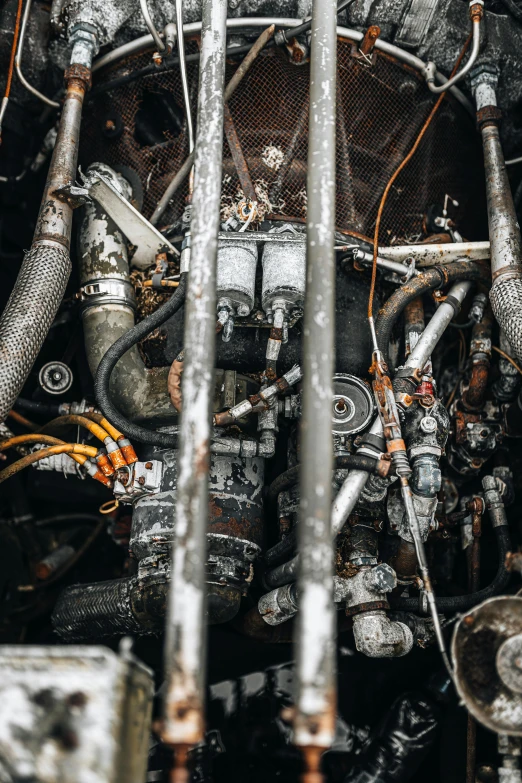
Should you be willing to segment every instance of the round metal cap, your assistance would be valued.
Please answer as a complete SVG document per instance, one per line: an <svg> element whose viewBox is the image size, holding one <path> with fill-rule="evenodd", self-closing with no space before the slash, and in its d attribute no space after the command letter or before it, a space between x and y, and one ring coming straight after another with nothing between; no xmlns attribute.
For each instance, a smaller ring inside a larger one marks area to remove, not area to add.
<svg viewBox="0 0 522 783"><path fill-rule="evenodd" d="M69 390L73 382L73 375L71 369L65 364L61 362L49 362L42 367L39 373L38 380L40 387L47 393L53 395L60 395Z"/></svg>
<svg viewBox="0 0 522 783"><path fill-rule="evenodd" d="M372 419L374 407L372 393L366 384L357 377L347 374L336 374L333 379L334 393L332 408L332 432L337 435L351 435L357 433L366 428Z"/></svg>

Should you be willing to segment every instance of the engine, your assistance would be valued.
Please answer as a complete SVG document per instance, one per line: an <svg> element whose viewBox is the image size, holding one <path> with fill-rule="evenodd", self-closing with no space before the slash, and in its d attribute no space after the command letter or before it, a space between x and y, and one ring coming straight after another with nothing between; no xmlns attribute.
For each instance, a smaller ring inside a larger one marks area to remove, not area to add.
<svg viewBox="0 0 522 783"><path fill-rule="evenodd" d="M0 249L3 309L0 319L0 544L0 778L3 783L129 783L267 780L337 783L521 781L522 621L520 538L522 403L522 243L518 221L521 205L522 6L515 0L174 0L8 0L2 9L3 100L0 111Z"/></svg>

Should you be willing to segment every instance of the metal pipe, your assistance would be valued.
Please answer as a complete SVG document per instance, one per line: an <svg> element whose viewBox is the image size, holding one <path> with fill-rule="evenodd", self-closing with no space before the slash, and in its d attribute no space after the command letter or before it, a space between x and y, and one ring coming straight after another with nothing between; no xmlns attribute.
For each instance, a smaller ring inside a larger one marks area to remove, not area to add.
<svg viewBox="0 0 522 783"><path fill-rule="evenodd" d="M303 370L303 415L301 421L301 445L303 456L300 474L299 546L300 556L298 586L300 609L295 640L297 688L294 743L303 748L305 763L304 781L318 780L321 750L330 746L334 736L336 704L335 650L335 610L333 600L334 551L330 528L333 449L331 430L331 407L333 396L335 307L335 143L336 121L336 25L337 5L335 0L314 0L311 32L310 109L307 188L308 198L307 244L307 282L304 313Z"/></svg>
<svg viewBox="0 0 522 783"><path fill-rule="evenodd" d="M2 358L2 372L0 378L0 421L4 421L18 396L40 350L63 297L71 269L70 248L73 209L61 196L62 189L66 189L75 178L76 174L80 127L83 100L90 81L90 71L85 62L87 49L91 54L97 42L93 34L77 29L72 39L71 65L65 71L66 95L55 145L31 248L25 256L16 282L0 320L0 354Z"/></svg>
<svg viewBox="0 0 522 783"><path fill-rule="evenodd" d="M172 549L172 573L166 630L165 653L167 684L163 738L165 742L178 748L177 760L183 765L187 748L204 740L206 622L205 616L206 598L205 577L208 504L208 479L211 427L211 413L214 391L216 285L216 268L220 211L227 0L203 0L203 13L195 170L191 225L192 241L190 269L185 310L183 397L184 404L181 418L175 531Z"/></svg>
<svg viewBox="0 0 522 783"><path fill-rule="evenodd" d="M357 470L352 470L348 475L342 485L332 505L331 520L331 526L332 534L334 538L340 533L358 500L370 474L368 472ZM370 435L382 437L383 429L381 419L377 415L369 431ZM358 449L356 453L361 453L365 452L364 447Z"/></svg>
<svg viewBox="0 0 522 783"><path fill-rule="evenodd" d="M131 41L104 55L97 60L92 68L94 72L123 58L143 51L153 46L154 41L151 35L145 35ZM299 27L306 20L290 18L266 17L230 18L227 22L228 29L253 29L274 24L279 28ZM426 63L422 60L409 52L379 38L375 42L375 48L387 54L412 67L423 74L425 73ZM337 36L357 42L362 41L365 33L338 25L337 30ZM449 88L452 95L470 114L474 115L474 109L472 104L468 99L456 86ZM201 21L183 25L183 35L198 33L201 29ZM438 70L435 74L435 81L442 84L447 80Z"/></svg>
<svg viewBox="0 0 522 783"><path fill-rule="evenodd" d="M167 48L154 24L148 7L147 0L140 0L140 7L143 18L148 29L153 39L159 53L167 53Z"/></svg>
<svg viewBox="0 0 522 783"><path fill-rule="evenodd" d="M404 282L419 274L414 266L398 262L388 259L382 258L378 256L376 262L378 267L394 273L398 275L402 278ZM354 261L367 264L373 264L373 254L358 249L353 252Z"/></svg>
<svg viewBox="0 0 522 783"><path fill-rule="evenodd" d="M414 259L417 266L426 267L449 263L462 259L473 260L488 260L490 256L490 244L488 240L478 242L406 245L401 245L386 247L379 247L378 252L379 258L388 259L401 263L410 258Z"/></svg>
<svg viewBox="0 0 522 783"><path fill-rule="evenodd" d="M416 372L422 371L444 332L458 310L472 286L472 281L459 281L451 287L445 301L441 303L405 362L404 368L399 371L398 375L414 376Z"/></svg>
<svg viewBox="0 0 522 783"><path fill-rule="evenodd" d="M468 60L458 73L450 79L446 81L441 85L435 87L435 76L436 68L435 63L429 61L426 65L425 72L426 82L428 87L433 93L438 94L444 92L462 80L470 71L477 59L480 47L480 32L481 28L480 24L483 16L483 0L472 0L469 4L472 21L472 33L473 37L471 54Z"/></svg>
<svg viewBox="0 0 522 783"><path fill-rule="evenodd" d="M15 60L15 69L18 77L23 86L32 94L47 105L54 108L60 108L61 104L48 98L31 85L25 78L22 72L21 65L26 30L32 4L32 0L26 0L26 4L22 21L19 40Z"/></svg>
<svg viewBox="0 0 522 783"><path fill-rule="evenodd" d="M517 359L522 362L522 240L500 141L498 124L499 120L495 90L497 82L497 74L490 72L481 72L472 79L472 86L477 106L477 118L482 135L486 181L486 189L491 256L492 287L490 291L490 300L494 314L500 326L504 331Z"/></svg>

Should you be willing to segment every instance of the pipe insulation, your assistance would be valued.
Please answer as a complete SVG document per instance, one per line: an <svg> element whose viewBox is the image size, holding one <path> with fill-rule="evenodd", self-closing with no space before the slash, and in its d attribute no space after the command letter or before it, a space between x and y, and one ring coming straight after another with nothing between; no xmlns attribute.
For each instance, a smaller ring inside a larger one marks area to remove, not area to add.
<svg viewBox="0 0 522 783"><path fill-rule="evenodd" d="M60 191L74 181L76 173L81 117L84 97L90 83L89 65L96 42L94 35L85 33L74 43L70 67L65 71L66 94L55 145L31 247L25 256L14 287L0 319L0 358L2 369L0 376L0 422L4 421L21 391L56 315L65 291L71 270L70 247L73 208L60 197Z"/></svg>
<svg viewBox="0 0 522 783"><path fill-rule="evenodd" d="M336 104L336 20L337 8L335 0L314 0L311 31L310 106L307 189L308 199L307 240L307 280L304 314L303 367L303 412L301 420L301 448L304 458L301 463L300 482L298 591L300 603L295 641L297 685L295 728L295 743L305 749L305 771L302 781L313 780L318 772L317 750L330 746L334 736L336 707L335 642L335 607L333 600L334 548L330 528L333 456L331 429L331 410L333 395L335 308L335 164Z"/></svg>
<svg viewBox="0 0 522 783"><path fill-rule="evenodd" d="M175 532L172 548L172 577L166 624L165 655L167 682L163 739L172 745L187 746L203 742L205 737L204 716L205 695L206 605L205 567L209 488L209 464L212 408L214 393L216 276L222 169L227 0L204 0L203 7L198 113L191 228L192 239L190 269L185 308L184 348L185 354L182 386L183 406L181 417Z"/></svg>

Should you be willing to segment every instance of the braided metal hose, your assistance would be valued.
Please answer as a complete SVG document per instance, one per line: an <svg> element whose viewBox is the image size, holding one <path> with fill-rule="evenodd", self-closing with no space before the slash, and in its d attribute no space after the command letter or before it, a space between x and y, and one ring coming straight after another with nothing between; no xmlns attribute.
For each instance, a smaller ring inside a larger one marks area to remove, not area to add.
<svg viewBox="0 0 522 783"><path fill-rule="evenodd" d="M16 283L0 320L0 359L2 370L0 377L0 421L4 421L19 394L39 352L57 311L65 290L71 269L71 264L68 251L63 247L56 245L35 244L25 256Z"/></svg>
<svg viewBox="0 0 522 783"><path fill-rule="evenodd" d="M31 248L24 258L16 283L0 321L0 422L4 421L23 387L50 328L64 294L71 270L70 247L73 208L63 191L75 180L83 100L90 83L90 63L96 40L94 34L78 28L69 40L73 45L70 65L65 71L66 93L56 141Z"/></svg>
<svg viewBox="0 0 522 783"><path fill-rule="evenodd" d="M504 279L495 282L490 291L490 300L493 312L510 345L518 361L522 361L522 280L518 278Z"/></svg>
<svg viewBox="0 0 522 783"><path fill-rule="evenodd" d="M81 584L66 588L60 595L53 613L52 620L55 631L62 637L71 641L75 641L121 635L125 633L139 633L142 628L133 611L131 600L132 591L137 581L134 577L89 584Z"/></svg>

